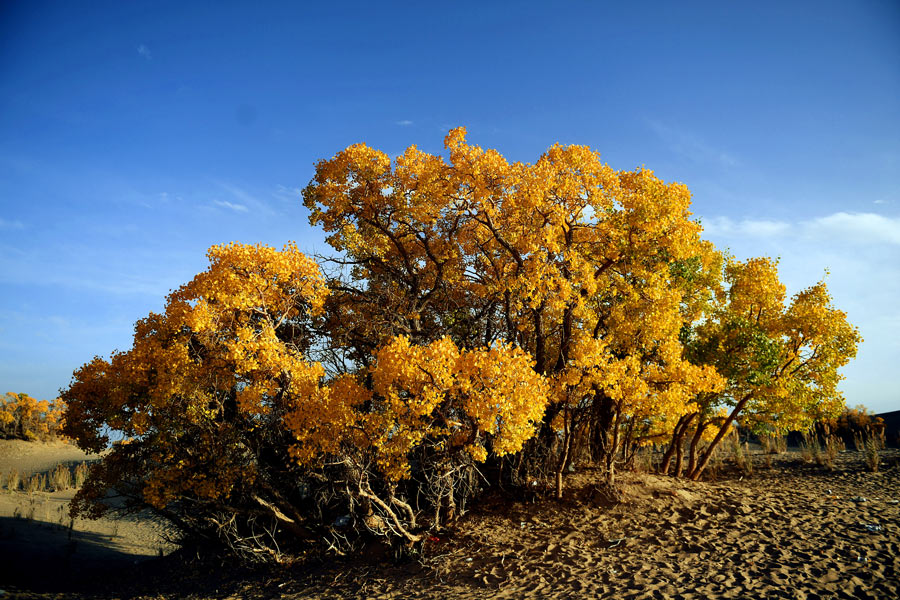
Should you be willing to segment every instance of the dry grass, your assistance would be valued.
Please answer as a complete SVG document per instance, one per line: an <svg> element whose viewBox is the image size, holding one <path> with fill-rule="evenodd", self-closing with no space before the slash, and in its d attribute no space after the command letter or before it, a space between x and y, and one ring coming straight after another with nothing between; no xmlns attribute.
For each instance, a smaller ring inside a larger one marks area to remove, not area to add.
<svg viewBox="0 0 900 600"><path fill-rule="evenodd" d="M801 451L801 456L804 462L813 462L830 470L834 469L835 461L839 453L847 449L841 437L826 431L824 438L824 443L820 442L819 436L814 433L803 433L803 440L800 445Z"/></svg>
<svg viewBox="0 0 900 600"><path fill-rule="evenodd" d="M49 486L53 488L53 491L63 491L73 487L73 481L72 474L68 466L59 463L48 475L49 482Z"/></svg>
<svg viewBox="0 0 900 600"><path fill-rule="evenodd" d="M12 493L18 491L20 487L21 483L21 476L18 469L13 468L8 471L5 478L5 486L8 492Z"/></svg>
<svg viewBox="0 0 900 600"><path fill-rule="evenodd" d="M742 473L743 475L748 477L753 474L753 463L751 454L747 442L741 443L738 431L734 430L727 436L727 445L730 456L734 463Z"/></svg>
<svg viewBox="0 0 900 600"><path fill-rule="evenodd" d="M759 436L759 440L765 454L780 454L786 452L787 448L787 437L783 435L769 434L763 434Z"/></svg>
<svg viewBox="0 0 900 600"><path fill-rule="evenodd" d="M35 473L24 480L23 487L26 493L31 494L36 492L45 490L47 483L46 475L39 473Z"/></svg>
<svg viewBox="0 0 900 600"><path fill-rule="evenodd" d="M86 480L89 471L89 467L86 462L82 462L75 466L74 473L74 486L77 488L81 488Z"/></svg>
<svg viewBox="0 0 900 600"><path fill-rule="evenodd" d="M869 471L874 472L878 472L880 463L880 454L885 448L885 434L883 429L874 431L867 426L864 431L854 432L854 444L857 450L862 452L864 457L864 461Z"/></svg>

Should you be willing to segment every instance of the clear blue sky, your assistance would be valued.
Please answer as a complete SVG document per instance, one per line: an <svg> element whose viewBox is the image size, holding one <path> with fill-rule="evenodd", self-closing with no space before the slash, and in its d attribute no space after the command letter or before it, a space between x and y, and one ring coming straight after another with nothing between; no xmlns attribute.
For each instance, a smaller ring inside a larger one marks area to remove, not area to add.
<svg viewBox="0 0 900 600"><path fill-rule="evenodd" d="M280 245L292 239L308 252L326 250L320 233L310 228L297 192L312 177L314 161L360 141L395 155L411 144L437 153L448 128L465 124L472 142L497 149L512 160L534 161L553 142L590 144L616 169L646 165L663 178L687 183L710 239L739 256L781 255L783 277L792 292L818 281L827 267L835 300L866 337L855 364L845 369L848 404L862 403L877 411L900 409L896 372L900 351L900 4L894 0L829 2L581 2L348 2L288 3L6 2L0 3L0 388L52 399L77 367L95 355L130 347L133 321L163 307L165 294L203 269L209 245L236 240Z"/></svg>

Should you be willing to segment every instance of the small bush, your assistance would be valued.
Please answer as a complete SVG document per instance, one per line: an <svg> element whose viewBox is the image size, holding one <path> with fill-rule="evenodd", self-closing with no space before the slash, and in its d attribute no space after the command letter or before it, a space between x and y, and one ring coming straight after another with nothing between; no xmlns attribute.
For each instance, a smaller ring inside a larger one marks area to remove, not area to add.
<svg viewBox="0 0 900 600"><path fill-rule="evenodd" d="M5 481L6 489L10 492L14 492L19 490L21 482L21 475L17 469L11 469L6 476L6 483Z"/></svg>
<svg viewBox="0 0 900 600"><path fill-rule="evenodd" d="M802 460L808 463L815 462L819 462L819 457L822 451L819 441L817 436L809 432L802 432L802 440L800 444L801 456Z"/></svg>
<svg viewBox="0 0 900 600"><path fill-rule="evenodd" d="M86 462L82 462L75 466L74 473L74 488L81 488L84 484L87 478L89 471L89 467Z"/></svg>
<svg viewBox="0 0 900 600"><path fill-rule="evenodd" d="M55 491L63 491L72 487L72 474L68 466L59 464L50 472L49 477L50 483Z"/></svg>
<svg viewBox="0 0 900 600"><path fill-rule="evenodd" d="M36 473L25 479L23 487L25 491L30 494L34 493L38 491L43 491L46 487L46 477L42 474Z"/></svg>
<svg viewBox="0 0 900 600"><path fill-rule="evenodd" d="M878 472L880 461L880 453L885 447L885 434L883 428L877 428L867 427L861 431L854 432L854 444L857 450L863 452L866 466L872 472Z"/></svg>
<svg viewBox="0 0 900 600"><path fill-rule="evenodd" d="M760 444L762 445L764 454L781 454L787 450L787 439L785 435L771 434L766 433L759 436Z"/></svg>
<svg viewBox="0 0 900 600"><path fill-rule="evenodd" d="M842 439L836 435L830 434L825 437L823 449L820 458L817 462L821 465L833 470L835 461L839 452L844 451L846 447Z"/></svg>
<svg viewBox="0 0 900 600"><path fill-rule="evenodd" d="M743 445L736 430L728 436L728 445L732 459L744 476L751 476L753 472L753 466L752 457L750 453L749 447L746 442Z"/></svg>

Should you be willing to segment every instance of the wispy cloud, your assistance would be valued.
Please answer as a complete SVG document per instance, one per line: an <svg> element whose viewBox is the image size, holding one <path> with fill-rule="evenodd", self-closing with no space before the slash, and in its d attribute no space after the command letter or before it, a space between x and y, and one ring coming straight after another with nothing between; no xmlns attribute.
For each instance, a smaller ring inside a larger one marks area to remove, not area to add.
<svg viewBox="0 0 900 600"><path fill-rule="evenodd" d="M145 44L140 44L137 48L137 53L141 56L147 60L152 60L152 54L149 48Z"/></svg>
<svg viewBox="0 0 900 600"><path fill-rule="evenodd" d="M717 148L695 133L674 127L652 119L647 119L646 122L649 127L671 151L696 163L717 163L723 166L732 167L741 165L739 159L731 153L721 148Z"/></svg>
<svg viewBox="0 0 900 600"><path fill-rule="evenodd" d="M293 203L300 202L302 198L302 189L298 187L291 187L280 184L278 184L272 194L273 197L281 201Z"/></svg>
<svg viewBox="0 0 900 600"><path fill-rule="evenodd" d="M791 228L791 224L781 221L745 219L736 222L728 217L714 217L702 220L705 231L709 234L724 236L759 237L770 237L786 234Z"/></svg>
<svg viewBox="0 0 900 600"><path fill-rule="evenodd" d="M4 229L23 230L25 227L21 221L17 220L7 220L0 217L0 229Z"/></svg>
<svg viewBox="0 0 900 600"><path fill-rule="evenodd" d="M818 218L801 223L801 229L804 235L824 241L839 239L845 241L866 244L881 244L900 245L900 218L892 218L872 213L855 213L839 212L827 216Z"/></svg>
<svg viewBox="0 0 900 600"><path fill-rule="evenodd" d="M228 201L222 200L214 200L213 203L218 206L232 210L236 212L248 212L249 209L245 205L233 203Z"/></svg>
<svg viewBox="0 0 900 600"><path fill-rule="evenodd" d="M893 218L873 213L856 213L838 212L833 214L793 223L783 221L746 219L736 221L727 217L715 217L703 220L704 229L707 234L714 236L752 238L772 238L790 235L814 242L833 242L837 241L868 245L879 244L900 245L900 218Z"/></svg>
<svg viewBox="0 0 900 600"><path fill-rule="evenodd" d="M220 181L215 181L216 185L222 190L231 196L231 200L224 200L218 199L213 201L216 205L233 210L237 212L251 212L255 214L260 214L271 215L275 214L271 206L253 194L242 188L231 183Z"/></svg>
<svg viewBox="0 0 900 600"><path fill-rule="evenodd" d="M395 122L396 125L405 127L414 125L414 122L410 120L404 119L405 120L400 120Z"/></svg>

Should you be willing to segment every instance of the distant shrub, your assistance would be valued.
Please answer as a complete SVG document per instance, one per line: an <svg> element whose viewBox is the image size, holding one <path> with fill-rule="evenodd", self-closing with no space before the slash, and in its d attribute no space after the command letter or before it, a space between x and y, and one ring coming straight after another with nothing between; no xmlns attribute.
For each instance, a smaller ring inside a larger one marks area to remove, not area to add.
<svg viewBox="0 0 900 600"><path fill-rule="evenodd" d="M0 438L7 439L37 440L46 441L56 438L59 434L65 403L58 398L52 402L44 400L38 401L27 394L7 392L4 397L0 398Z"/></svg>
<svg viewBox="0 0 900 600"><path fill-rule="evenodd" d="M21 477L19 471L16 469L11 469L7 474L5 484L6 488L9 492L13 492L18 491L21 481Z"/></svg>
<svg viewBox="0 0 900 600"><path fill-rule="evenodd" d="M872 435L884 435L885 425L883 419L874 415L865 407L861 405L854 408L846 408L837 418L821 420L815 424L814 429L820 436L834 435L840 438L846 446L852 439L855 443L857 437L865 438ZM863 449L857 446L858 451Z"/></svg>
<svg viewBox="0 0 900 600"><path fill-rule="evenodd" d="M49 473L49 480L54 491L63 491L72 487L72 474L68 466L59 464Z"/></svg>
<svg viewBox="0 0 900 600"><path fill-rule="evenodd" d="M787 447L787 440L786 436L773 433L764 433L759 436L760 443L765 454L780 454L786 451Z"/></svg>
<svg viewBox="0 0 900 600"><path fill-rule="evenodd" d="M864 461L868 469L872 472L878 472L880 461L880 453L885 447L885 433L883 427L879 428L866 427L864 430L854 433L854 444L857 450L863 452L864 456Z"/></svg>
<svg viewBox="0 0 900 600"><path fill-rule="evenodd" d="M89 472L89 468L86 462L82 462L75 466L74 473L74 488L81 488L84 484L87 478Z"/></svg>
<svg viewBox="0 0 900 600"><path fill-rule="evenodd" d="M24 480L24 490L29 494L45 490L47 483L46 476L39 473L35 473Z"/></svg>

